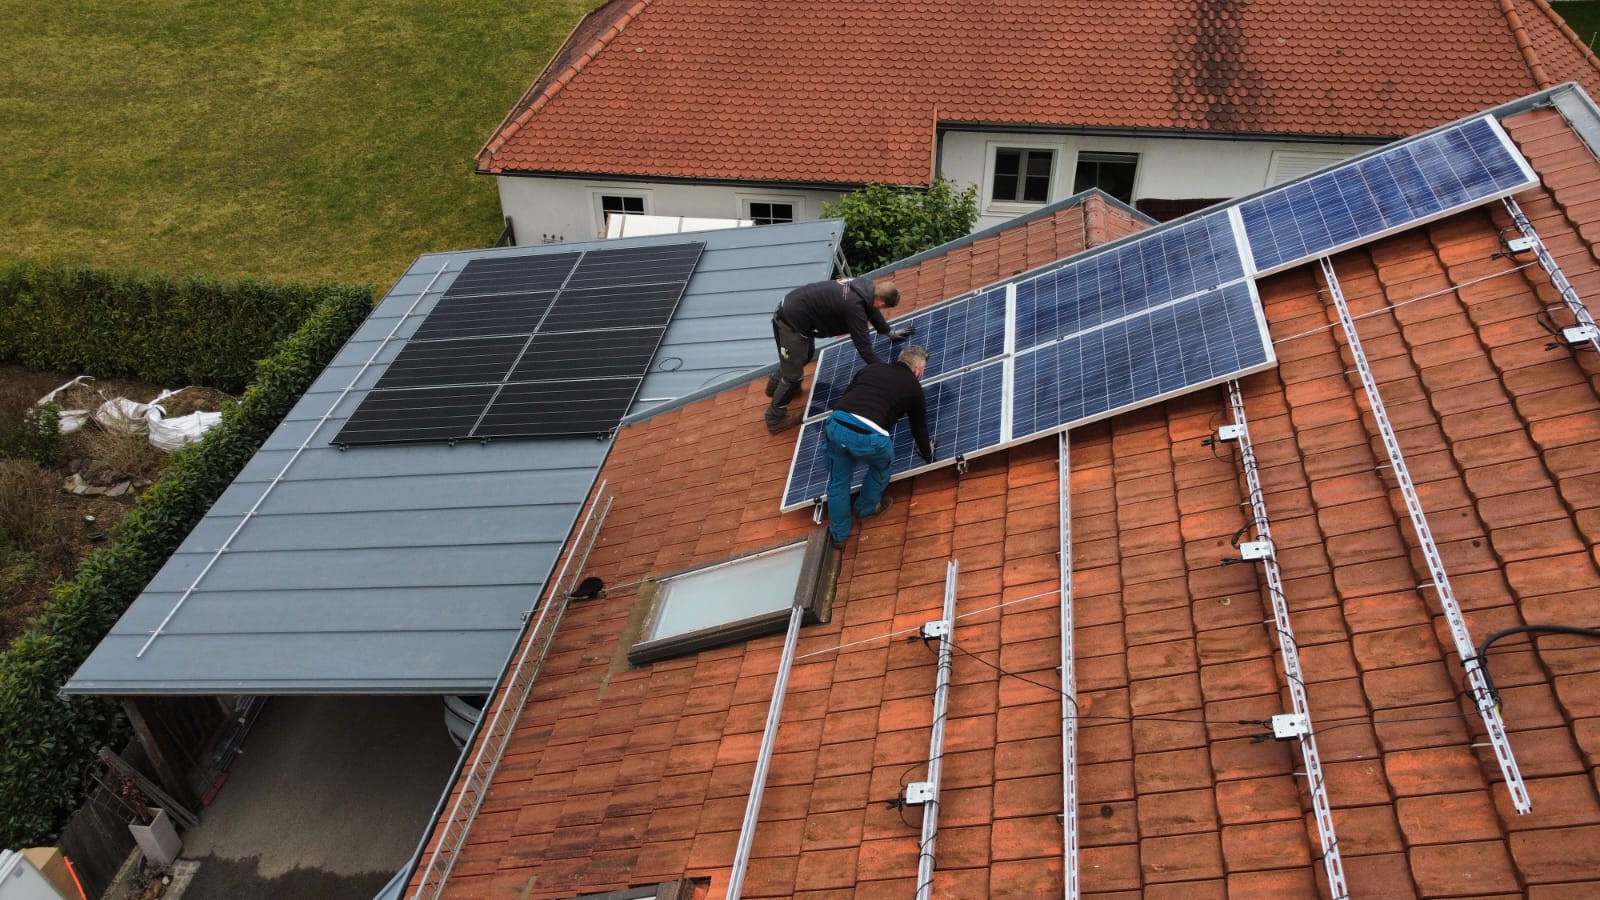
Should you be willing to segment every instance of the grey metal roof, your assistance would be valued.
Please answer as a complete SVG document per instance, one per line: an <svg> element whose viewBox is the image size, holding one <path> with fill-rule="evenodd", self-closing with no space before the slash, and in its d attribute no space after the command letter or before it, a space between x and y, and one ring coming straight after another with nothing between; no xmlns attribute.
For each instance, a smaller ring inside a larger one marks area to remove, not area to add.
<svg viewBox="0 0 1600 900"><path fill-rule="evenodd" d="M333 448L328 444L467 260L565 251L599 245L596 241L419 256L68 683L66 694L485 693L492 687L577 518L612 441L584 438ZM607 248L701 241L706 245L630 416L715 383L738 379L771 361L770 310L794 286L829 277L843 222L827 221L606 241Z"/></svg>

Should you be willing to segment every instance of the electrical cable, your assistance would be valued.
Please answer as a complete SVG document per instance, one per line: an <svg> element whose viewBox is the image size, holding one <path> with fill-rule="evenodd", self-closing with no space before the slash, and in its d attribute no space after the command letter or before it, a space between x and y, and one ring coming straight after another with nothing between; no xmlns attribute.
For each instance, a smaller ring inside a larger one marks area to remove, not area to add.
<svg viewBox="0 0 1600 900"><path fill-rule="evenodd" d="M1596 638L1600 638L1600 629L1557 625L1530 624L1504 629L1491 634L1480 643L1473 659L1479 662L1479 670L1483 676L1487 692L1497 708L1501 705L1501 699L1490 674L1487 662L1487 653L1492 644L1502 638L1522 633L1533 635L1542 634L1564 634Z"/></svg>

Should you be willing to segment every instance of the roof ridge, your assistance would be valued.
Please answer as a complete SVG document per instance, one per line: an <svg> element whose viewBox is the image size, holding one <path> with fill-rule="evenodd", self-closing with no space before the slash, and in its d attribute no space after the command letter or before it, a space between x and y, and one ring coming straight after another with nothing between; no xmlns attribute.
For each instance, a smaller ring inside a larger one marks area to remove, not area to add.
<svg viewBox="0 0 1600 900"><path fill-rule="evenodd" d="M1539 59L1538 55L1515 7L1514 0L1498 0L1498 4L1510 28L1517 47L1535 80L1537 87L1542 90L1554 85Z"/></svg>
<svg viewBox="0 0 1600 900"><path fill-rule="evenodd" d="M1589 45L1576 32L1560 13L1555 10L1548 0L1522 0L1522 2L1531 3L1557 31L1570 41L1580 52L1593 70L1600 71L1600 60ZM1541 89L1552 87L1561 82L1552 82L1549 86L1541 85ZM1533 51L1536 57L1537 52Z"/></svg>
<svg viewBox="0 0 1600 900"><path fill-rule="evenodd" d="M544 83L544 87L532 100L511 116L496 131L479 153L480 168L488 168L483 163L493 156L532 116L549 103L552 97L582 71L605 47L625 30L650 4L652 0L637 0L634 4L604 28L588 47L550 81L546 82L543 71L535 81L530 93ZM612 4L606 3L594 10L573 29L568 41L581 30L588 18L602 13ZM566 41L551 58L552 62L565 56Z"/></svg>

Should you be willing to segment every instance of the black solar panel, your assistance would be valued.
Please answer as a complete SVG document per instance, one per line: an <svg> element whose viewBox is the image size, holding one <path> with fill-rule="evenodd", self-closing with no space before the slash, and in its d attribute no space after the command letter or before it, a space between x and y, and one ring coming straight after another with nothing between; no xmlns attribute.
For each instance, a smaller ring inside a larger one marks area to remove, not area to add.
<svg viewBox="0 0 1600 900"><path fill-rule="evenodd" d="M631 405L703 249L704 243L676 244L473 260L462 270L331 443L338 445L606 433L614 428Z"/></svg>

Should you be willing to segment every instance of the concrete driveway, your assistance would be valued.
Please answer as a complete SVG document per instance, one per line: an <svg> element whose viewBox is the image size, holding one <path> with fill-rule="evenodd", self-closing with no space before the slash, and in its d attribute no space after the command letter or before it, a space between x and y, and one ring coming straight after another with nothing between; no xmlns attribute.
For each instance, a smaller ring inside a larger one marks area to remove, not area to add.
<svg viewBox="0 0 1600 900"><path fill-rule="evenodd" d="M267 704L213 803L203 811L198 827L184 834L181 859L199 862L198 871L182 893L183 900L264 900L288 897L369 900L411 856L459 755L446 736L439 697L278 697Z"/></svg>

